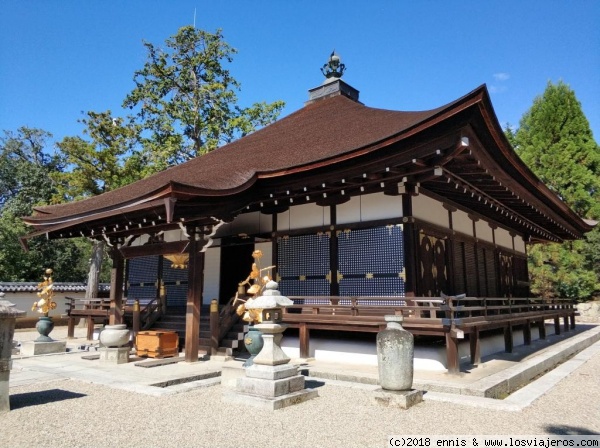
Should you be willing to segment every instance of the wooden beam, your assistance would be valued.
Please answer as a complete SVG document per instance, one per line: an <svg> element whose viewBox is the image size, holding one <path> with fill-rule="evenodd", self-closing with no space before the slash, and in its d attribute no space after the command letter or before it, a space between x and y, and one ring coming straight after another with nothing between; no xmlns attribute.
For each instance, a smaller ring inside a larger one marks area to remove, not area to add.
<svg viewBox="0 0 600 448"><path fill-rule="evenodd" d="M173 242L164 242L145 245L141 246L123 247L120 250L124 258L136 258L144 256L157 255L164 255L187 252L188 241L175 241Z"/></svg>

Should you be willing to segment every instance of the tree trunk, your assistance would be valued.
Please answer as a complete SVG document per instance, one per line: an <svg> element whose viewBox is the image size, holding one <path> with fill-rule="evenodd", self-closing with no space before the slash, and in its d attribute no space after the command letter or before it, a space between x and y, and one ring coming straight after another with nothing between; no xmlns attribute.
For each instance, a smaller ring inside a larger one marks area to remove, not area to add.
<svg viewBox="0 0 600 448"><path fill-rule="evenodd" d="M99 283L99 277L103 260L105 243L102 241L95 241L93 245L92 253L91 257L85 296L85 299L89 299L98 297ZM85 327L86 325L84 318L79 320L78 327Z"/></svg>
<svg viewBox="0 0 600 448"><path fill-rule="evenodd" d="M99 281L99 277L103 259L105 242L101 241L95 241L93 246L89 272L85 298L88 299L98 297Z"/></svg>

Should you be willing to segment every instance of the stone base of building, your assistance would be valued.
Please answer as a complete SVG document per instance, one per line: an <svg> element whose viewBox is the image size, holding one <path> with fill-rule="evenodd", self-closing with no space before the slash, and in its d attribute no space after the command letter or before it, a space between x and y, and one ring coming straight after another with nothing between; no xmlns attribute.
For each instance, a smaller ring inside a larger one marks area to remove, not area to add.
<svg viewBox="0 0 600 448"><path fill-rule="evenodd" d="M48 342L29 341L22 343L19 354L26 356L30 356L47 354L62 353L66 352L66 341L54 341Z"/></svg>
<svg viewBox="0 0 600 448"><path fill-rule="evenodd" d="M129 360L130 347L119 347L115 348L109 347L101 347L99 351L100 353L100 362L104 363L117 364L127 363Z"/></svg>
<svg viewBox="0 0 600 448"><path fill-rule="evenodd" d="M375 396L374 397L375 402L381 405L391 407L395 407L403 409L407 409L423 401L423 391L414 389L402 391L385 390L380 388L374 392Z"/></svg>

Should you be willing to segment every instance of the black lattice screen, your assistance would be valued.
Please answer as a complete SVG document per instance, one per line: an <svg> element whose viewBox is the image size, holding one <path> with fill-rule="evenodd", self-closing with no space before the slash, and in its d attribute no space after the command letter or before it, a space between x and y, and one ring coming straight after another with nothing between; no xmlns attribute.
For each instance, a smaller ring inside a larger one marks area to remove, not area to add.
<svg viewBox="0 0 600 448"><path fill-rule="evenodd" d="M401 225L394 225L340 232L338 236L339 260L339 269L341 276L339 282L340 296L405 296L403 231Z"/></svg>
<svg viewBox="0 0 600 448"><path fill-rule="evenodd" d="M330 289L330 284L327 278L330 268L330 258L329 254L330 242L329 234L320 233L316 235L303 235L278 238L277 265L279 280L279 290L284 295L291 295L318 296L329 295Z"/></svg>
<svg viewBox="0 0 600 448"><path fill-rule="evenodd" d="M187 300L188 278L188 269L177 269L171 268L171 261L163 258L163 283L166 289L167 305L169 307L185 307Z"/></svg>
<svg viewBox="0 0 600 448"><path fill-rule="evenodd" d="M144 301L151 300L155 298L157 294L157 282L158 266L159 256L147 256L145 257L134 258L128 260L129 265L127 282L128 286L127 291L127 296L128 300L132 300L136 299Z"/></svg>

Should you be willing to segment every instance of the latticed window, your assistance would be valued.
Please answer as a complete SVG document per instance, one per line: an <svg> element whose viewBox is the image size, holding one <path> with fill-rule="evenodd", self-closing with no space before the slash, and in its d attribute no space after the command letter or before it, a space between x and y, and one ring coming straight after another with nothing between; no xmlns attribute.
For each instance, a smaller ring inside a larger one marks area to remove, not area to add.
<svg viewBox="0 0 600 448"><path fill-rule="evenodd" d="M329 295L330 289L330 237L328 233L321 233L317 234L283 237L278 239L277 261L279 288L282 294L294 296L322 296Z"/></svg>
<svg viewBox="0 0 600 448"><path fill-rule="evenodd" d="M159 256L146 256L128 260L127 299L151 300L155 298L157 294L157 288L158 270Z"/></svg>
<svg viewBox="0 0 600 448"><path fill-rule="evenodd" d="M391 225L365 229L336 231L338 254L338 264L337 269L331 265L330 249L331 245L331 236L328 232L309 235L282 237L278 239L277 261L280 291L285 295L294 296L326 296L330 294L332 281L339 285L339 296L404 296L405 291L404 255L402 225ZM314 303L314 299L306 299L306 303Z"/></svg>
<svg viewBox="0 0 600 448"><path fill-rule="evenodd" d="M340 295L375 296L404 296L405 290L403 241L401 225L391 225L366 229L338 232L339 263L339 285Z"/></svg>

